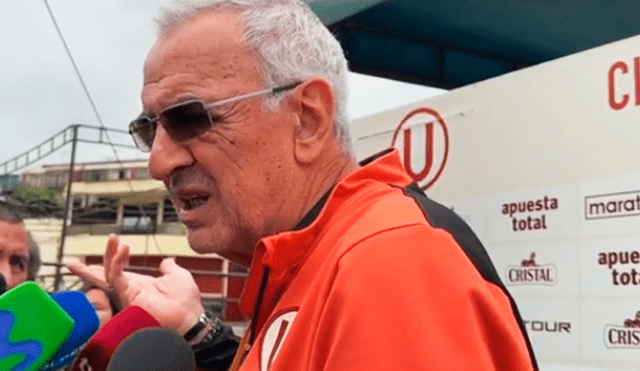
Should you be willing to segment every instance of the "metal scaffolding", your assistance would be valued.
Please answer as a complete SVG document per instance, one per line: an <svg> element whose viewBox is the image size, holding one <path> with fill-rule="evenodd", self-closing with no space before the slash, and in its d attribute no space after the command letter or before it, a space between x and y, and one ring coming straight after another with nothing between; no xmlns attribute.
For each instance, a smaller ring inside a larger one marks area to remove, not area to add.
<svg viewBox="0 0 640 371"><path fill-rule="evenodd" d="M109 137L108 132L128 135L127 131L116 129L78 124L73 124L64 129L40 144L23 153L0 164L0 177L8 175L25 168L60 149L69 143L72 143L72 149L68 174L67 189L65 203L65 209L60 244L57 256L57 261L54 288L55 292L59 289L62 279L61 267L62 259L64 255L64 247L66 234L70 216L71 200L70 194L75 162L76 146L78 142L87 143L108 145L112 147L136 148L134 144L114 143Z"/></svg>

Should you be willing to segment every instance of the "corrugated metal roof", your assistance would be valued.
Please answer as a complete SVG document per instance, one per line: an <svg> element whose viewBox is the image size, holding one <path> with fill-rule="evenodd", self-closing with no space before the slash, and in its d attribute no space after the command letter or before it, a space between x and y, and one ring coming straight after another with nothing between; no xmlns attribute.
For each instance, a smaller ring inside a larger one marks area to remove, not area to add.
<svg viewBox="0 0 640 371"><path fill-rule="evenodd" d="M338 37L346 52L352 71L397 80L444 88L455 88L625 38L640 34L640 1L632 0L525 0L513 1L439 0L418 1L400 0L375 1L324 0L311 2L310 6Z"/></svg>

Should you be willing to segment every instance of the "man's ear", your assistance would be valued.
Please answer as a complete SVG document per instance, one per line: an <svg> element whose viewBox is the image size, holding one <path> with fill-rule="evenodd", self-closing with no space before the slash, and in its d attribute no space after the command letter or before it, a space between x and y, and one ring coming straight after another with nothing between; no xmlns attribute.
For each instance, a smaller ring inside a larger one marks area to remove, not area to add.
<svg viewBox="0 0 640 371"><path fill-rule="evenodd" d="M307 80L300 87L296 95L299 121L296 124L294 132L294 152L296 159L299 163L306 164L315 162L321 154L328 142L336 140L336 133L334 126L336 111L336 98L333 86L330 81L324 78L319 77Z"/></svg>

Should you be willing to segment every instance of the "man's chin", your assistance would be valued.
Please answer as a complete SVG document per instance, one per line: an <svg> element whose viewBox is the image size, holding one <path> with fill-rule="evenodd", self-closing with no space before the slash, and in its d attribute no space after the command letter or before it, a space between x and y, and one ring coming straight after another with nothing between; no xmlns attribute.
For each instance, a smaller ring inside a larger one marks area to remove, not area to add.
<svg viewBox="0 0 640 371"><path fill-rule="evenodd" d="M227 240L222 238L215 238L216 234L206 233L206 229L202 229L192 230L188 229L188 241L192 250L199 254L216 254L224 258L232 261L244 267L249 267L253 256L252 252L247 252L237 251L236 249L242 245L239 243L231 243Z"/></svg>
<svg viewBox="0 0 640 371"><path fill-rule="evenodd" d="M213 253L216 251L211 251L212 247L210 243L208 244L204 243L201 238L194 237L193 238L191 233L188 234L188 239L189 245L193 251L194 251L199 254L204 254Z"/></svg>
<svg viewBox="0 0 640 371"><path fill-rule="evenodd" d="M206 233L209 231L205 228L188 228L187 231L188 242L192 250L199 254L210 254L215 253L220 254L221 252L220 246L224 245L220 243L210 233Z"/></svg>

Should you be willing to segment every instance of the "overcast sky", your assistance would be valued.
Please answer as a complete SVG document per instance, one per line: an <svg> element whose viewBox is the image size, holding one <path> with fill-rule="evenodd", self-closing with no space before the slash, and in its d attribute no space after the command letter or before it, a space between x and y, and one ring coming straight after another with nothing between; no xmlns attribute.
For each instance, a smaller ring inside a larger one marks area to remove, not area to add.
<svg viewBox="0 0 640 371"><path fill-rule="evenodd" d="M39 144L71 124L78 123L99 126L98 121L75 73L43 0L1 0L0 5L0 107L0 163L10 159ZM142 79L142 66L147 52L154 41L153 17L167 0L119 0L99 1L77 0L48 0L50 6L105 125L112 128L126 129L129 121L138 115L141 107L139 97ZM350 112L353 119L442 93L442 90L361 75L350 74ZM102 145L80 144L77 153L77 162L114 160L112 149ZM67 146L36 164L69 162L71 146ZM121 159L144 158L138 151L120 150ZM121 137L112 139L121 141L129 138Z"/></svg>

